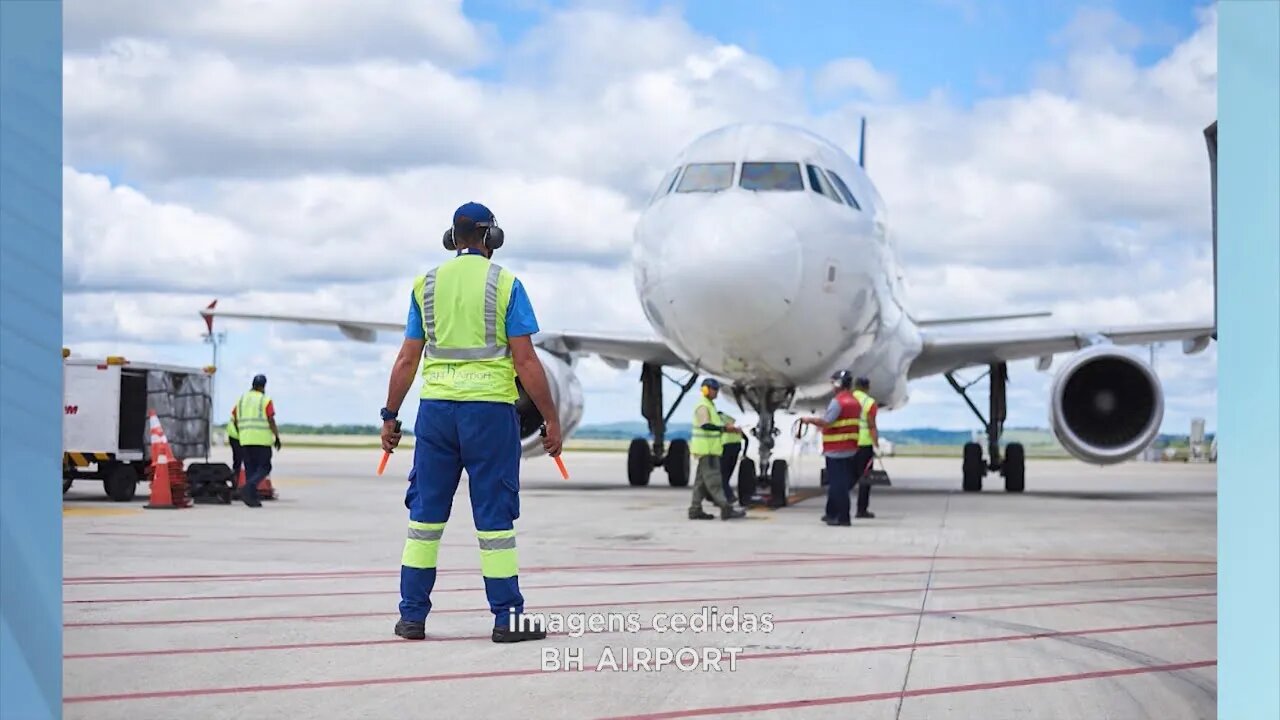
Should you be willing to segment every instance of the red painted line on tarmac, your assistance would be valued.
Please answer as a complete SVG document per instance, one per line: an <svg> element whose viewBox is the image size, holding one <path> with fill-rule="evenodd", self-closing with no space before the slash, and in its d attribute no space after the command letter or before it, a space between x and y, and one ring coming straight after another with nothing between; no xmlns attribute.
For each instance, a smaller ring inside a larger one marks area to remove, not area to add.
<svg viewBox="0 0 1280 720"><path fill-rule="evenodd" d="M1113 562L1162 564L1217 564L1213 561L1137 559L1127 558L1056 558L1004 556L884 556L851 555L793 558L650 563L567 565L561 566L533 566L521 569L523 573L571 571L596 572L618 572L660 570L673 570L710 567L791 565L800 563L811 564L826 564L856 562L960 560L1067 562ZM64 585L89 584L130 584L176 582L222 581L248 582L277 580L284 581L354 577L398 576L399 569L379 569L375 570L345 570L302 572L140 575L130 576L84 576L64 578ZM438 575L473 574L477 570L473 568L439 569Z"/></svg>
<svg viewBox="0 0 1280 720"><path fill-rule="evenodd" d="M1215 659L1202 661L1086 672L1052 676L1045 676L959 685L954 685L836 697L814 698L769 703L692 709L612 717L603 720L662 720L713 715L719 715L870 702L896 699L1003 689L1154 673L1174 672L1218 665Z"/></svg>
<svg viewBox="0 0 1280 720"><path fill-rule="evenodd" d="M167 648L152 650L79 653L65 654L63 659L93 659L244 652L374 646L403 643L402 639L387 639L244 646L226 646L199 648ZM1163 600L1212 597L1216 592L1146 596L1080 601L1060 601L1040 603L954 608L926 611L924 615L940 615L1056 607L1082 606ZM917 610L781 619L773 619L774 625L800 622L811 623L892 617L912 617L922 614ZM442 642L488 640L488 635L429 637L427 642ZM594 636L616 634L605 632L588 632L583 634ZM548 633L548 637L569 637L568 633ZM650 626L640 628L646 632L654 629Z"/></svg>
<svg viewBox="0 0 1280 720"><path fill-rule="evenodd" d="M581 546L574 546L569 549L588 551L610 551L625 552L648 553L665 553L690 554L696 551L686 549L666 548L630 547Z"/></svg>
<svg viewBox="0 0 1280 720"><path fill-rule="evenodd" d="M931 571L923 569L856 573L840 573L820 575L709 577L619 582L597 582L535 585L522 585L522 589L556 589L630 587L652 585L700 584L730 582L763 582L785 580L847 579L912 575L927 575ZM214 601L382 595L399 592L394 588L383 590L365 590L347 591L168 596L131 598L99 598L64 600L64 604L122 604L146 602ZM933 570L933 574L1073 568L1113 566L1124 563L1106 562L1089 564L1070 563L1011 566L994 566ZM481 589L476 586L453 588L437 588L432 593L472 592Z"/></svg>
<svg viewBox="0 0 1280 720"><path fill-rule="evenodd" d="M131 537L156 538L174 538L178 539L189 538L189 535L179 534L152 533L130 532L86 532L85 535L106 536Z"/></svg>
<svg viewBox="0 0 1280 720"><path fill-rule="evenodd" d="M151 699L258 692L277 692L282 691L449 681L517 676L554 675L561 673L527 668L516 670L502 670L400 677L326 681L268 685L175 690L69 697L64 699L64 703L80 703ZM1176 623L1154 624L1001 636L891 645L880 645L801 651L786 651L739 654L737 660L772 660L798 657L894 651L925 647L961 646L987 643L1010 642L1058 637L1135 632L1213 624L1217 620L1200 620ZM579 669L569 672L596 672L595 667L584 665ZM808 701L790 701L803 703Z"/></svg>
<svg viewBox="0 0 1280 720"><path fill-rule="evenodd" d="M634 600L619 600L558 605L567 608L629 607L650 605L792 599L820 597L837 597L947 591L953 590L1002 589L1025 587L1131 582L1153 580L1182 579L1213 576L1217 573L1191 573L1067 580L988 583L968 585L837 591L830 591L744 596ZM104 620L100 621L64 623L64 627L130 627L193 624L249 622L293 620L316 620L381 616L387 614L382 611L364 611L360 612L303 615L245 616L129 621ZM456 614L489 611L489 606L433 610L433 614Z"/></svg>
<svg viewBox="0 0 1280 720"><path fill-rule="evenodd" d="M245 537L240 539L241 541L254 542L280 542L310 544L346 544L352 542L351 540L341 539L313 538L297 538L275 537Z"/></svg>
<svg viewBox="0 0 1280 720"><path fill-rule="evenodd" d="M1217 564L1216 559L1174 558L1165 559L1155 558L1070 557L1032 555L1008 556L988 555L938 555L937 559L993 560L1020 560L1054 562L1096 562L1107 561L1131 564ZM816 552L780 552L763 551L755 553L760 556L774 556L786 558L806 557L810 558L817 557L832 559L863 560L920 560L929 559L934 556L918 555L878 555Z"/></svg>

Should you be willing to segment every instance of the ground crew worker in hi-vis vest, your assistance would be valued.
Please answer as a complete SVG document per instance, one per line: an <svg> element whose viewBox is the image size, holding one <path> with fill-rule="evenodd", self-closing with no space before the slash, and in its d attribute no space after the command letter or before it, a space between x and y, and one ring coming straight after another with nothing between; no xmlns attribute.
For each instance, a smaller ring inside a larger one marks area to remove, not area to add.
<svg viewBox="0 0 1280 720"><path fill-rule="evenodd" d="M745 512L734 509L725 497L722 487L721 465L723 448L722 433L739 431L735 424L721 424L720 415L714 404L720 385L718 381L708 378L702 382L701 394L694 407L690 444L690 453L696 463L694 485L689 514L689 519L714 519L713 515L708 514L701 509L703 501L709 499L719 508L723 520L745 517Z"/></svg>
<svg viewBox="0 0 1280 720"><path fill-rule="evenodd" d="M430 598L436 577L438 550L462 471L466 469L486 595L494 619L493 642L515 642L545 638L545 630L524 614L524 599L519 588L514 522L519 516L520 433L515 404L518 398L517 376L545 421L544 449L553 456L560 454L561 427L543 368L533 349L531 336L539 330L533 310L521 284L511 272L491 261L492 252L503 245L503 234L490 210L479 203L467 203L457 209L443 245L457 256L415 279L404 341L391 373L387 404L382 410L382 449L392 452L402 436L396 425L399 408L414 379L420 357L423 378L420 402L413 429L416 443L405 503L409 511L408 534L402 553L400 619L394 628L397 636L414 640L425 639L425 620L432 606Z"/></svg>
<svg viewBox="0 0 1280 720"><path fill-rule="evenodd" d="M257 494L257 487L271 472L272 446L279 450L281 446L273 401L265 392L267 379L260 374L253 378L251 389L242 395L233 411L229 432L234 432L238 436L245 473L245 484L240 490L241 499L248 507L261 507L261 502Z"/></svg>
<svg viewBox="0 0 1280 720"><path fill-rule="evenodd" d="M235 483L242 466L243 458L242 448L239 439L239 433L234 422L234 417L236 413L236 407L233 407L231 415L233 420L228 423L226 429L228 443L232 452L232 468L233 486Z"/></svg>
<svg viewBox="0 0 1280 720"><path fill-rule="evenodd" d="M853 395L858 401L861 411L859 424L858 450L854 460L856 476L858 482L858 495L856 511L856 518L869 519L876 516L868 510L870 489L866 476L870 473L878 445L878 431L876 423L878 404L868 393L870 386L869 378L860 377L856 380Z"/></svg>
<svg viewBox="0 0 1280 720"><path fill-rule="evenodd" d="M855 459L858 448L858 441L862 411L859 401L851 391L854 381L852 374L844 369L833 374L831 380L835 394L822 417L812 416L801 418L801 422L821 428L823 453L825 458L828 489L826 509L821 519L830 526L850 526L850 490L857 477Z"/></svg>
<svg viewBox="0 0 1280 720"><path fill-rule="evenodd" d="M731 477L743 447L744 434L739 427L733 432L725 431L722 436L721 473L722 481L722 489L726 499L732 506L736 501L731 481ZM722 427L733 426L737 428L735 418L725 413L719 413Z"/></svg>

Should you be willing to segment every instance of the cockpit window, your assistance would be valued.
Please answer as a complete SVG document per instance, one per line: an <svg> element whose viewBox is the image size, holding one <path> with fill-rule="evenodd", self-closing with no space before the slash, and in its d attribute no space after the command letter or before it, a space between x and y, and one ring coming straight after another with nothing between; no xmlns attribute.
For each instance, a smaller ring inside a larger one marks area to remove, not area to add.
<svg viewBox="0 0 1280 720"><path fill-rule="evenodd" d="M663 178L652 196L650 202L654 202L661 197L671 192L677 175L681 169L678 167L668 172Z"/></svg>
<svg viewBox="0 0 1280 720"><path fill-rule="evenodd" d="M860 206L844 181L833 171L827 169L827 173L841 195L849 205L856 209L861 210Z"/></svg>
<svg viewBox="0 0 1280 720"><path fill-rule="evenodd" d="M799 163L771 162L744 162L739 185L744 189L756 191L804 191L803 183Z"/></svg>
<svg viewBox="0 0 1280 720"><path fill-rule="evenodd" d="M806 167L809 179L809 183L812 190L827 197L838 204L843 204L837 192L820 169L812 165L807 165Z"/></svg>
<svg viewBox="0 0 1280 720"><path fill-rule="evenodd" d="M694 192L713 192L727 189L732 183L734 168L734 163L705 163L689 165L681 177L676 191L681 193Z"/></svg>

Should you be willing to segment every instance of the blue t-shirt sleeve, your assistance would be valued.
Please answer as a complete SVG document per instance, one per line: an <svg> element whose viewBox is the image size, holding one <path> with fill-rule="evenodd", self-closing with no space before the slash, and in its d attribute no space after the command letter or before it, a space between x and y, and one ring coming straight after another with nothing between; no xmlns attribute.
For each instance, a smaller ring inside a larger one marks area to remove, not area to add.
<svg viewBox="0 0 1280 720"><path fill-rule="evenodd" d="M536 333L540 330L530 301L519 279L515 279L513 283L511 294L506 315L506 333L508 337L515 337L531 335Z"/></svg>
<svg viewBox="0 0 1280 720"><path fill-rule="evenodd" d="M422 320L421 311L414 293L410 291L410 305L408 315L406 322L405 335L405 339L421 340L425 340L425 335Z"/></svg>
<svg viewBox="0 0 1280 720"><path fill-rule="evenodd" d="M834 399L829 404L825 412L824 420L828 423L834 422L839 417L841 409L839 402Z"/></svg>

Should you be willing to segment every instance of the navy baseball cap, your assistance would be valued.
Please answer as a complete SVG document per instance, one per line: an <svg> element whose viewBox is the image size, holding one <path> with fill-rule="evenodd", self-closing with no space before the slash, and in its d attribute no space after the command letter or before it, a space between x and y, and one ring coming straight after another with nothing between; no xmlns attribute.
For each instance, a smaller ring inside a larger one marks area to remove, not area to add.
<svg viewBox="0 0 1280 720"><path fill-rule="evenodd" d="M702 385L711 389L716 390L720 390L720 383L713 378L706 378L702 383Z"/></svg>
<svg viewBox="0 0 1280 720"><path fill-rule="evenodd" d="M494 215L487 207L479 203L473 202L469 202L456 209L454 216L454 225L491 225L494 221Z"/></svg>

